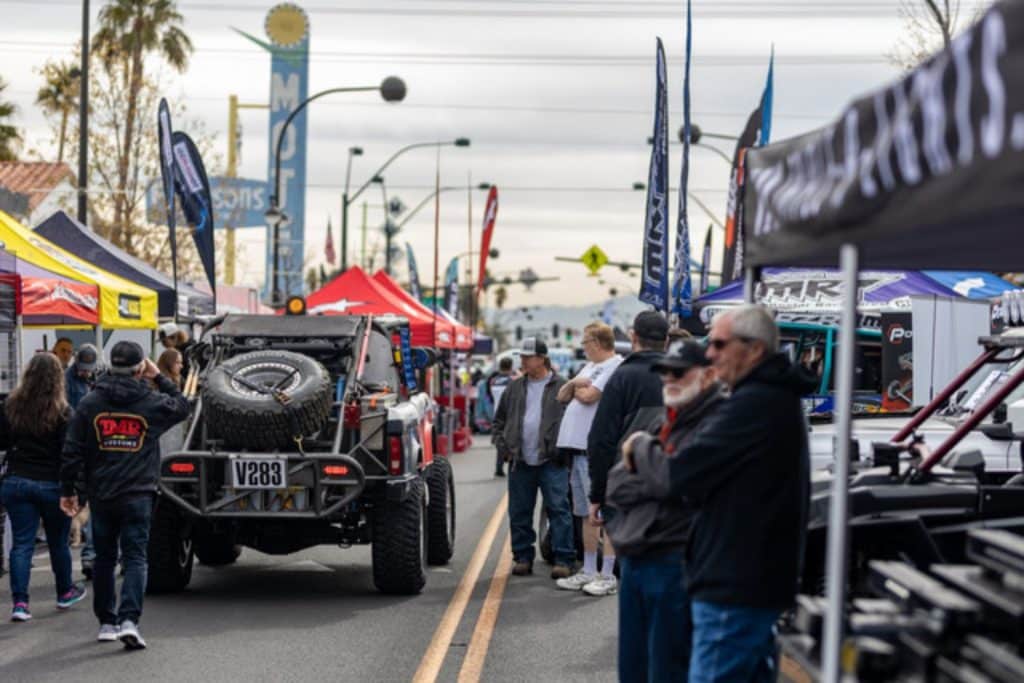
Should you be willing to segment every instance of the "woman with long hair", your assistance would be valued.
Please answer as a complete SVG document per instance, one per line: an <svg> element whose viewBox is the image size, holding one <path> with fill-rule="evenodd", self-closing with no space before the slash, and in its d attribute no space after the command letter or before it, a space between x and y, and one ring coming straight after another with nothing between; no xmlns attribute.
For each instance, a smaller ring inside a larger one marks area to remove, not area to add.
<svg viewBox="0 0 1024 683"><path fill-rule="evenodd" d="M73 583L69 533L71 521L60 508L59 470L62 450L71 413L66 399L64 372L58 357L50 353L40 353L33 357L26 368L18 385L9 395L0 412L0 448L7 451L6 472L0 484L0 498L11 521L13 541L9 564L11 593L13 602L12 621L27 621L32 618L29 606L29 585L36 532L42 519L47 540L51 565L56 581L58 609L67 609L85 596L85 588Z"/></svg>
<svg viewBox="0 0 1024 683"><path fill-rule="evenodd" d="M183 364L182 355L176 348L168 348L158 357L157 366L161 374L173 381L177 385L179 389L182 387L182 374Z"/></svg>

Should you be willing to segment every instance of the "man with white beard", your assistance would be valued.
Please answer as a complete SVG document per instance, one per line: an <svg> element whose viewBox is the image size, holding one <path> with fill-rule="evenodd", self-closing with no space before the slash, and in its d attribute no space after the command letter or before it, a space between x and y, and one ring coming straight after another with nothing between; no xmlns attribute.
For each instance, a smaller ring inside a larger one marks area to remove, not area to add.
<svg viewBox="0 0 1024 683"><path fill-rule="evenodd" d="M618 512L605 525L619 556L621 579L619 610L619 680L640 682L687 679L692 636L689 599L686 589L686 547L695 510L686 506L680 498L667 498L669 483L667 464L693 437L700 423L718 407L725 397L724 386L718 381L703 346L694 340L674 341L662 358L651 366L651 371L660 374L665 412L663 421L649 431L636 432L623 443L623 460L609 472L607 501Z"/></svg>

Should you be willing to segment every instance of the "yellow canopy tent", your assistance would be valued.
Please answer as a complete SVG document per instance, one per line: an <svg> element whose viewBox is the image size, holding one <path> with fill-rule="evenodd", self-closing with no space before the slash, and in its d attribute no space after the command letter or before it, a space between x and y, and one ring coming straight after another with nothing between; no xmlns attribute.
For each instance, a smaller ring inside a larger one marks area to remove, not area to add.
<svg viewBox="0 0 1024 683"><path fill-rule="evenodd" d="M64 250L23 226L6 213L0 210L0 242L4 243L8 251L13 252L23 260L61 275L97 285L100 292L99 319L100 327L111 330L120 329L155 329L157 325L157 296L156 292L100 269Z"/></svg>

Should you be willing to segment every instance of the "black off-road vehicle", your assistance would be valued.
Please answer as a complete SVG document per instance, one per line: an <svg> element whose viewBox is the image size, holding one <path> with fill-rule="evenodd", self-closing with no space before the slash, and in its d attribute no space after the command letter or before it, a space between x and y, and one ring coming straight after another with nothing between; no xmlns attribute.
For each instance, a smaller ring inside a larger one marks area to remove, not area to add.
<svg viewBox="0 0 1024 683"><path fill-rule="evenodd" d="M453 554L455 530L455 493L451 465L444 457L433 457L434 401L416 385L416 370L434 361L431 351L410 348L406 319L357 316L229 316L208 323L198 347L203 363L198 397L180 448L164 449L159 498L152 527L149 560L149 586L156 591L182 590L190 581L194 556L208 566L234 563L244 545L269 554L289 554L321 543L335 545L372 544L373 581L385 593L416 594L425 586L427 564L446 564Z"/></svg>

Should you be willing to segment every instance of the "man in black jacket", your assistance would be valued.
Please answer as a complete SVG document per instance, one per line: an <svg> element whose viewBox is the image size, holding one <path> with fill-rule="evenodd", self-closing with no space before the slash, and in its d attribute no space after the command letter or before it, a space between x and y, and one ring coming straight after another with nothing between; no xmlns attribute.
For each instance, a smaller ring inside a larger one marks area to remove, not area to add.
<svg viewBox="0 0 1024 683"><path fill-rule="evenodd" d="M708 355L720 378L733 392L701 425L694 437L669 462L670 481L665 496L681 500L697 508L687 548L687 569L694 633L689 682L693 683L716 681L774 681L778 675L773 628L780 614L793 603L798 584L809 497L809 464L806 423L800 400L815 383L778 351L778 330L765 308L748 304L718 315L711 324Z"/></svg>
<svg viewBox="0 0 1024 683"><path fill-rule="evenodd" d="M694 438L699 427L724 399L724 387L718 382L702 345L692 340L673 342L663 358L652 369L661 377L665 407L663 422L651 430L632 434L623 444L622 462L613 467L608 478L607 502L617 513L604 523L620 557L621 587L619 594L619 681L642 683L649 681L686 681L692 637L690 604L685 585L685 551L694 512L678 499L664 500L669 482L668 461Z"/></svg>
<svg viewBox="0 0 1024 683"><path fill-rule="evenodd" d="M603 517L612 512L605 508L605 494L608 472L618 459L620 447L625 438L632 433L646 429L662 417L662 384L657 374L651 372L653 365L661 359L666 347L669 325L663 315L654 311L644 311L636 316L631 333L633 351L618 367L609 380L602 393L589 435L587 448L591 481L590 496L590 524L601 525Z"/></svg>
<svg viewBox="0 0 1024 683"><path fill-rule="evenodd" d="M100 623L99 641L121 640L128 649L144 649L145 643L138 629L147 575L147 550L151 517L159 475L160 458L159 437L168 429L188 417L189 405L175 383L160 374L157 367L136 343L123 341L116 344L111 351L109 373L98 380L93 391L82 399L70 425L63 453L60 477L62 489L61 507L70 517L77 513L79 503L73 487L83 469L90 503L97 556L94 567L94 612ZM114 572L120 546L125 576L118 610L116 604ZM160 393L150 390L149 381L156 383Z"/></svg>

